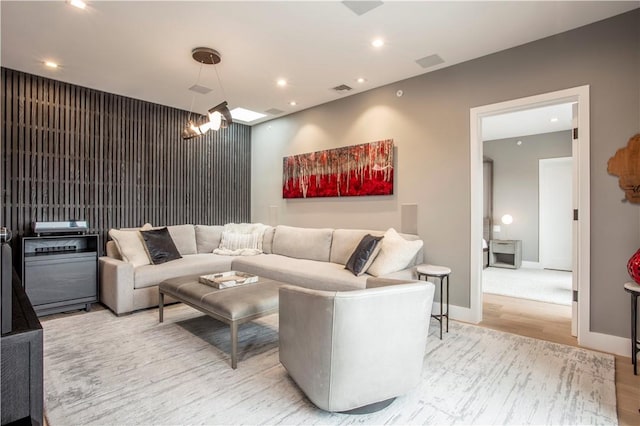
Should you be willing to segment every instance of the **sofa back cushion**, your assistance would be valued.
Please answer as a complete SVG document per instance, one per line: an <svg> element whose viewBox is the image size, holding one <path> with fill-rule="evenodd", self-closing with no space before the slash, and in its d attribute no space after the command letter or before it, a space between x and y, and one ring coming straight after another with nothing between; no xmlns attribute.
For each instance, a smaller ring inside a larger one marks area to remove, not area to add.
<svg viewBox="0 0 640 426"><path fill-rule="evenodd" d="M148 265L150 262L142 237L137 229L125 230L111 229L108 233L110 237L114 242L121 257L126 262L131 263L134 267L137 266ZM151 229L151 225L148 224L139 229L144 230Z"/></svg>
<svg viewBox="0 0 640 426"><path fill-rule="evenodd" d="M333 229L300 228L278 225L275 231L272 250L273 254L277 254L295 258L323 261L328 262L330 257Z"/></svg>
<svg viewBox="0 0 640 426"><path fill-rule="evenodd" d="M197 251L197 253L212 253L214 249L219 248L224 227L217 225L212 226L206 225L195 225L195 236Z"/></svg>
<svg viewBox="0 0 640 426"><path fill-rule="evenodd" d="M354 251L364 236L368 234L375 236L380 236L384 235L384 231L363 230L357 229L335 229L333 235L330 257L330 262L346 265L347 262Z"/></svg>
<svg viewBox="0 0 640 426"><path fill-rule="evenodd" d="M106 242L106 256L112 258L119 260L123 260L121 255L114 241L111 240Z"/></svg>
<svg viewBox="0 0 640 426"><path fill-rule="evenodd" d="M176 225L167 227L169 233L180 255L185 256L183 255L198 254L197 250L195 228L194 225L188 224L183 225Z"/></svg>
<svg viewBox="0 0 640 426"><path fill-rule="evenodd" d="M263 236L263 240L262 247L263 253L268 254L272 254L273 252L273 240L275 233L275 227L270 226L265 229Z"/></svg>

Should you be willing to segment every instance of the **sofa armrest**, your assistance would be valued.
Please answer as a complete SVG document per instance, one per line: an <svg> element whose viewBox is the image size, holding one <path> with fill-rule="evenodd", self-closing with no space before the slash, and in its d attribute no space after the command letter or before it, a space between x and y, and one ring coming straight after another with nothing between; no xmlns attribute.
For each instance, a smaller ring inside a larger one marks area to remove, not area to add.
<svg viewBox="0 0 640 426"><path fill-rule="evenodd" d="M279 358L281 362L301 388L306 390L310 389L312 401L321 407L328 406L329 401L325 386L326 382L320 378L328 377L331 372L331 345L333 322L333 310L335 291L313 290L295 286L285 285L279 289Z"/></svg>
<svg viewBox="0 0 640 426"><path fill-rule="evenodd" d="M133 264L105 256L99 258L100 288L100 301L111 309L116 315L133 312L134 270Z"/></svg>

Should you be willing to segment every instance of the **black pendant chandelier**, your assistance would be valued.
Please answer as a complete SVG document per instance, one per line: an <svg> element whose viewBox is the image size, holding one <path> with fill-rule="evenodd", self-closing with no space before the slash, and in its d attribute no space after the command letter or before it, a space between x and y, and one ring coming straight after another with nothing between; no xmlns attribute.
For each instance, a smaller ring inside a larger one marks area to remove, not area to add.
<svg viewBox="0 0 640 426"><path fill-rule="evenodd" d="M191 119L191 110L189 113L188 121L183 130L182 135L183 139L189 139L203 135L210 130L217 131L222 128L227 128L233 121L226 100L208 110L207 118L201 122L197 122ZM194 60L201 64L201 70L203 65L217 65L221 60L221 55L216 50L205 47L197 47L192 50L192 56ZM222 91L224 91L216 68L216 74ZM198 78L197 85L200 75Z"/></svg>

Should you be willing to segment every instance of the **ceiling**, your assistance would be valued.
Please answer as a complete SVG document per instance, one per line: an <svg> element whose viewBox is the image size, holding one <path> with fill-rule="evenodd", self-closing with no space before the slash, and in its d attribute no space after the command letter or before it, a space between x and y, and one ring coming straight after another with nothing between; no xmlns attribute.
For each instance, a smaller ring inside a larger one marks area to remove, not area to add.
<svg viewBox="0 0 640 426"><path fill-rule="evenodd" d="M554 105L513 112L482 118L482 140L484 141L534 135L554 132L568 130L572 129L572 103L563 103L565 104Z"/></svg>
<svg viewBox="0 0 640 426"><path fill-rule="evenodd" d="M62 0L43 2L1 0L1 66L108 92L201 113L226 99L231 109L241 107L261 112L273 109L282 110L280 114L270 114L253 124L519 45L607 18L640 7L640 1L622 2L541 1L537 2L427 2L362 2L355 6L378 6L360 16L341 2L283 2L89 1L85 10L74 8ZM204 65L198 79L200 65L191 58L191 50L199 46L212 47L220 52L223 61L217 65ZM437 54L445 62L426 68L421 67L415 60ZM196 83L214 90L204 95L187 90ZM342 83L354 89L344 94L330 89ZM374 48L370 43L375 36L385 39L384 47ZM47 69L43 64L47 59L61 64L58 69ZM278 78L287 78L288 86L277 87ZM356 83L358 76L366 79L365 83Z"/></svg>

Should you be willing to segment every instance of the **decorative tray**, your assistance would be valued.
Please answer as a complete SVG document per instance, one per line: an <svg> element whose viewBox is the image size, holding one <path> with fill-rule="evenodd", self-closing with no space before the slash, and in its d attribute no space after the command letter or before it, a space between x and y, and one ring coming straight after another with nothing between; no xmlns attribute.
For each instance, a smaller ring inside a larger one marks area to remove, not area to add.
<svg viewBox="0 0 640 426"><path fill-rule="evenodd" d="M258 281L259 277L257 276L237 271L229 271L225 272L205 275L199 277L199 282L220 289L232 287L244 284L254 283Z"/></svg>

